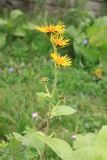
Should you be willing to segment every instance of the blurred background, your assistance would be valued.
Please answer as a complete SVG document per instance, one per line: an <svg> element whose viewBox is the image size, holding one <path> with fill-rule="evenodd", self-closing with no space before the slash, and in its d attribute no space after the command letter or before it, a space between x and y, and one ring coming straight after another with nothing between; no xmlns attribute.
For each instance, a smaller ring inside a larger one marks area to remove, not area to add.
<svg viewBox="0 0 107 160"><path fill-rule="evenodd" d="M101 127L103 123L106 123L106 115L102 116L102 113L106 114L107 95L105 94L107 87L107 62L106 64L107 56L107 1L105 0L0 0L0 105L1 113L0 117L1 137L4 137L5 135L10 133L14 130L20 132L24 131L27 126L32 126L33 124L31 117L32 112L39 110L37 105L34 102L37 101L36 92L42 89L40 82L40 78L44 76L49 77L51 85L53 77L52 68L49 62L49 54L51 51L51 46L46 35L44 35L35 30L35 26L48 23L52 23L56 24L60 21L66 25L66 30L65 37L70 38L70 45L63 49L59 49L62 55L66 53L73 59L73 66L69 69L59 73L59 90L60 94L65 93L68 103L80 110L80 120L77 125L77 119L76 117L73 123L75 124L70 125L72 120L70 118L70 123L64 125L70 127L71 132L76 129L78 132L91 130L95 130ZM83 113L88 113L87 118ZM63 78L61 78L63 73Z"/></svg>
<svg viewBox="0 0 107 160"><path fill-rule="evenodd" d="M7 140L9 135L14 131L21 133L25 131L27 127L31 128L42 129L42 122L40 119L34 120L32 117L32 113L37 112L41 117L46 110L46 102L43 101L40 106L35 92L43 91L43 87L40 82L41 77L48 77L50 87L53 81L53 76L52 63L49 61L50 59L51 46L48 39L47 35L44 35L35 30L36 25L55 23L56 24L60 21L64 23L66 27L65 37L70 39L70 43L68 47L59 50L62 55L67 54L72 58L73 66L67 69L59 70L58 91L59 96L64 96L67 104L68 104L77 110L76 114L67 118L57 118L52 121L52 131L56 131L59 136L61 132L61 137L69 141L72 134L91 132L97 132L103 125L107 124L107 47L107 0L0 0L0 113L0 140ZM11 160L11 154L9 154L10 158Z"/></svg>
<svg viewBox="0 0 107 160"><path fill-rule="evenodd" d="M98 16L105 15L107 14L107 4L106 0L1 0L0 3L0 7L1 9L5 8L12 9L20 9L24 11L31 12L39 10L40 11L45 12L45 11L52 14L52 13L56 15L60 13L61 16L63 12L64 16L71 8L77 8L85 10L87 10L91 11L94 15Z"/></svg>

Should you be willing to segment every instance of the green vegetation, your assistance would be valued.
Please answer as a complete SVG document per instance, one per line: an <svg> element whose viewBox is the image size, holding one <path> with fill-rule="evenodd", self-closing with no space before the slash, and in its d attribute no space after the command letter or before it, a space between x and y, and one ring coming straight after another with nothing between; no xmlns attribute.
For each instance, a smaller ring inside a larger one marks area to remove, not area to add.
<svg viewBox="0 0 107 160"><path fill-rule="evenodd" d="M59 49L62 54L67 53L72 59L73 63L72 67L67 68L61 68L58 72L57 90L55 100L59 98L67 105L71 106L77 112L72 115L55 117L51 122L51 127L49 131L49 135L48 139L43 133L46 128L46 118L44 115L48 110L47 101L45 95L39 96L38 98L37 92L45 92L44 84L40 84L43 77L48 77L49 90L51 90L54 77L53 63L50 60L51 44L48 39L48 36L37 32L34 28L36 24L41 24L44 19L38 20L40 19L34 20L26 17L21 11L17 10L11 12L8 17L3 15L0 19L0 148L1 160L36 160L40 159L38 155L38 148L40 153L43 153L44 149L44 144L48 146L46 155L47 160L59 160L60 158L64 160L106 160L107 154L107 125L107 113L107 96L106 92L107 88L107 66L106 62L107 60L106 56L107 48L107 17L98 18L94 18L91 14L83 12L81 19L77 19L70 24L71 13L74 13L74 17L79 15L78 10L73 10L65 18L64 23L67 24L65 36L70 39L70 45L63 49ZM51 22L55 22L54 18Z"/></svg>

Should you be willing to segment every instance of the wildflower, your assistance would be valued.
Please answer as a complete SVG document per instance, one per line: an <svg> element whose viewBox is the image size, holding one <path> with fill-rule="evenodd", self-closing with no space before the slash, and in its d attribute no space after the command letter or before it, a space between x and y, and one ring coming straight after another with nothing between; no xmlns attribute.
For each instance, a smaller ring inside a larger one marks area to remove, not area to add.
<svg viewBox="0 0 107 160"><path fill-rule="evenodd" d="M13 69L12 67L8 69L9 72L13 72L14 71L14 67Z"/></svg>
<svg viewBox="0 0 107 160"><path fill-rule="evenodd" d="M75 140L77 139L77 135L72 135L71 139L72 137L72 140L76 141Z"/></svg>
<svg viewBox="0 0 107 160"><path fill-rule="evenodd" d="M88 39L84 39L83 41L83 45L86 46L88 43Z"/></svg>
<svg viewBox="0 0 107 160"><path fill-rule="evenodd" d="M103 72L101 68L97 68L94 72L94 75L97 77L95 78L101 79L102 77Z"/></svg>
<svg viewBox="0 0 107 160"><path fill-rule="evenodd" d="M34 118L38 117L38 113L37 112L33 112L32 114L32 118Z"/></svg>
<svg viewBox="0 0 107 160"><path fill-rule="evenodd" d="M70 59L66 54L65 56L61 56L57 53L51 53L51 55L50 55L53 60L55 61L56 65L65 67L68 66L72 65L71 57Z"/></svg>
<svg viewBox="0 0 107 160"><path fill-rule="evenodd" d="M56 32L60 34L63 34L65 31L65 25L63 23L59 22L55 27L56 28Z"/></svg>
<svg viewBox="0 0 107 160"><path fill-rule="evenodd" d="M65 39L62 35L58 36L59 35L52 35L51 38L52 44L53 42L56 46L63 47L67 46L69 43L69 39Z"/></svg>
<svg viewBox="0 0 107 160"><path fill-rule="evenodd" d="M40 27L41 26L36 26L36 28L35 29L41 32L46 33L54 33L63 34L65 30L65 27L63 23L60 22L56 25L51 24L49 25L44 25Z"/></svg>

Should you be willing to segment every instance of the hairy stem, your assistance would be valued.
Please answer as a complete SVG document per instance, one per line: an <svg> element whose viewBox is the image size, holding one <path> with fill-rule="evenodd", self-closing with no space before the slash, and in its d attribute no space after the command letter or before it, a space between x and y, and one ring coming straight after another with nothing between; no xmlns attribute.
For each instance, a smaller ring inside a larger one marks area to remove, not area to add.
<svg viewBox="0 0 107 160"><path fill-rule="evenodd" d="M57 67L55 63L55 67L54 74L55 76L53 86L52 92L51 95L53 99L55 91L56 90L57 82Z"/></svg>
<svg viewBox="0 0 107 160"><path fill-rule="evenodd" d="M46 84L45 87L47 94L51 97L49 103L49 113L48 113L46 118L47 124L45 133L47 137L49 132L50 126L50 121L51 117L50 112L50 108L51 108L55 93L57 85L57 66L55 63L54 72L54 80L53 85L52 92L50 93L48 88ZM47 147L45 144L44 152L42 156L42 160L46 160L47 159L46 154L47 156ZM51 41L53 49L54 52L58 53L56 46L54 45L52 41Z"/></svg>

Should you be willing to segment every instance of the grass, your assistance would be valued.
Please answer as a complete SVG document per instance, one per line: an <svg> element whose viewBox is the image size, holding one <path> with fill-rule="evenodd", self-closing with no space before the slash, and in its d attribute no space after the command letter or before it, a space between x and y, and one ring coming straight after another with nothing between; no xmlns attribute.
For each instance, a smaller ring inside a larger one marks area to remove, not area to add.
<svg viewBox="0 0 107 160"><path fill-rule="evenodd" d="M47 76L50 80L49 79L49 83L51 83L53 79L53 74L51 71L51 65L53 65L49 60L49 55L45 53L41 53L41 48L47 44L42 44L42 41L38 46L36 43L38 50L34 52L33 48L29 51L30 46L26 44L25 40L16 39L12 44L10 53L8 51L10 48L7 46L3 51L1 55L2 59L0 83L1 88L0 89L0 100L1 114L0 119L1 117L0 123L1 131L1 138L7 134L11 133L15 131L22 133L25 129L28 126L32 127L34 124L31 114L36 111L41 113L46 109L43 103L41 108L39 108L37 100L36 92L42 90L43 86L40 83L40 79ZM78 114L68 118L64 118L60 119L56 119L53 123L53 128L56 128L57 132L57 126L61 126L60 122L64 128L68 129L70 133L75 132L81 132L94 131L100 128L104 124L106 124L106 107L107 103L106 100L107 96L104 94L106 91L106 84L107 78L105 74L103 79L97 82L94 79L93 74L81 68L77 68L74 66L66 70L66 69L59 70L59 77L58 86L60 95L65 96L66 102L78 110ZM9 68L13 68L12 72L9 71ZM50 51L47 49L47 53Z"/></svg>
<svg viewBox="0 0 107 160"><path fill-rule="evenodd" d="M48 77L49 79L50 88L53 81L53 72L52 67L53 63L50 60L49 54L51 50L50 45L48 41L47 36L43 36L35 31L29 32L28 35L22 38L13 36L8 37L7 41L4 47L0 51L0 108L1 112L0 117L0 130L1 128L0 137L1 140L7 140L7 134L8 136L14 132L22 133L28 128L34 128L38 130L44 130L45 124L45 119L32 119L32 112L37 112L41 117L47 110L47 106L43 99L39 105L39 100L36 94L36 92L44 90L43 86L40 81L42 77ZM58 74L58 88L56 96L64 96L66 103L76 109L77 113L71 116L55 118L51 123L52 126L51 131L56 132L57 136L66 139L72 146L72 135L79 133L93 132L97 132L103 125L107 124L107 95L105 94L107 89L107 73L105 72L101 80L96 81L95 77L93 74L93 68L90 69L79 67L78 68L77 61L75 65L75 59L73 59L73 66L68 69L59 69ZM70 56L69 47L67 50ZM49 152L51 156L54 153Z"/></svg>

